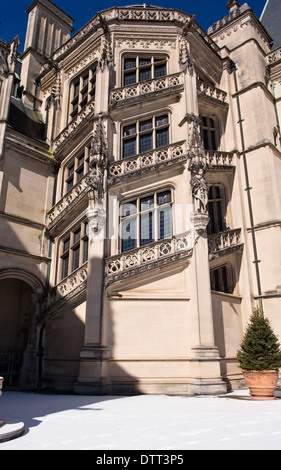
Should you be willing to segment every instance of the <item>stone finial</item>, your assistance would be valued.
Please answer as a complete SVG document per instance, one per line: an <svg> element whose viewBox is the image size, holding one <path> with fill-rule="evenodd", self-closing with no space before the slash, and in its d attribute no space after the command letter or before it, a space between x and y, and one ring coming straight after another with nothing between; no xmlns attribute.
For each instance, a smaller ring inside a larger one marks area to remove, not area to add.
<svg viewBox="0 0 281 470"><path fill-rule="evenodd" d="M230 13L231 13L237 10L238 8L239 10L240 4L239 6L238 0L229 0L226 5L227 7L230 11Z"/></svg>

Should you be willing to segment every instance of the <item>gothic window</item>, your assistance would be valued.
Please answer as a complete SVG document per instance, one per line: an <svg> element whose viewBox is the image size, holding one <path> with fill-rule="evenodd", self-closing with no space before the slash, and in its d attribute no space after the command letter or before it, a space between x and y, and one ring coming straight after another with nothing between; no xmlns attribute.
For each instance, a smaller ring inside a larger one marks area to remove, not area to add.
<svg viewBox="0 0 281 470"><path fill-rule="evenodd" d="M140 56L126 57L124 58L123 67L123 85L125 86L164 76L167 74L167 58L164 56L146 56L138 55Z"/></svg>
<svg viewBox="0 0 281 470"><path fill-rule="evenodd" d="M123 146L123 158L128 158L143 152L147 152L152 150L169 144L169 119L167 114L156 116L151 118L137 121L129 125L124 126L122 138Z"/></svg>
<svg viewBox="0 0 281 470"><path fill-rule="evenodd" d="M217 150L218 146L217 141L218 139L216 123L214 118L212 117L202 115L200 116L201 122L201 136L205 150Z"/></svg>
<svg viewBox="0 0 281 470"><path fill-rule="evenodd" d="M210 220L207 230L208 230L208 234L214 234L225 230L224 215L223 217L224 212L225 202L223 197L224 193L222 185L218 184L210 185L208 197L208 209Z"/></svg>
<svg viewBox="0 0 281 470"><path fill-rule="evenodd" d="M155 241L172 237L173 232L172 215L172 197L170 189L165 191L156 192L121 204L121 228L120 232L121 242L121 248L123 252L146 245Z"/></svg>
<svg viewBox="0 0 281 470"><path fill-rule="evenodd" d="M210 272L210 276L211 288L214 291L233 294L233 285L232 278L231 267L227 265L226 265L215 269Z"/></svg>
<svg viewBox="0 0 281 470"><path fill-rule="evenodd" d="M90 146L84 148L82 152L68 163L64 170L64 175L63 194L67 193L74 185L78 183L89 170L89 160Z"/></svg>
<svg viewBox="0 0 281 470"><path fill-rule="evenodd" d="M96 81L96 65L85 71L79 76L74 79L71 84L70 95L70 119L74 118L86 105L95 95Z"/></svg>
<svg viewBox="0 0 281 470"><path fill-rule="evenodd" d="M73 230L65 236L61 243L60 270L60 279L63 279L69 275L87 261L88 257L88 247L87 222L85 221L78 226Z"/></svg>

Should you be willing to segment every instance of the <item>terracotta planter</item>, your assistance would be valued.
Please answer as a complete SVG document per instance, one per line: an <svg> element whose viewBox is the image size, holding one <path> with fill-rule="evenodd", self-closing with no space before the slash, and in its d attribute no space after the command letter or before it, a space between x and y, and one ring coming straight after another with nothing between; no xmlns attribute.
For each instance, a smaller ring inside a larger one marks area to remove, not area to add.
<svg viewBox="0 0 281 470"><path fill-rule="evenodd" d="M254 371L242 370L243 374L246 384L249 388L252 399L261 400L271 400L275 399L274 394L276 387L278 379L278 370Z"/></svg>
<svg viewBox="0 0 281 470"><path fill-rule="evenodd" d="M2 394L2 388L4 380L4 378L2 377L0 377L0 397Z"/></svg>

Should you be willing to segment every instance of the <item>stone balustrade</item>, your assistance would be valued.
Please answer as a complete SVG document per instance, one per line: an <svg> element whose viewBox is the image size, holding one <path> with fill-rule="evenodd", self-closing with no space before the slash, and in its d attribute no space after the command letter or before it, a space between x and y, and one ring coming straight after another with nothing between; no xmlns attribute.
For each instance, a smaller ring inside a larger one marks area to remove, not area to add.
<svg viewBox="0 0 281 470"><path fill-rule="evenodd" d="M118 88L111 90L110 95L110 103L111 109L121 104L127 103L129 99L138 98L142 96L146 96L151 93L155 94L155 93L164 91L168 91L169 93L174 89L183 86L183 73L177 73L175 74L169 75L126 86Z"/></svg>
<svg viewBox="0 0 281 470"><path fill-rule="evenodd" d="M137 155L136 156L117 161L111 163L109 169L109 177L118 177L127 175L132 173L136 171L143 170L161 164L170 162L184 156L186 153L185 145L184 141L176 143L163 147L153 150L149 152Z"/></svg>
<svg viewBox="0 0 281 470"><path fill-rule="evenodd" d="M231 152L215 151L206 150L206 152L207 164L210 169L213 167L220 166L225 166L229 167L234 166L233 155L235 155Z"/></svg>
<svg viewBox="0 0 281 470"><path fill-rule="evenodd" d="M189 233L173 238L155 242L151 244L113 256L105 260L105 268L106 286L112 283L143 272L169 264L191 256L193 247L193 233L189 231Z"/></svg>
<svg viewBox="0 0 281 470"><path fill-rule="evenodd" d="M60 301L64 300L68 296L73 296L78 293L82 290L86 288L87 283L88 271L88 262L85 262L82 266L78 268L72 273L47 292L41 299L41 308L42 314L49 310Z"/></svg>
<svg viewBox="0 0 281 470"><path fill-rule="evenodd" d="M89 186L87 183L88 172L69 192L58 201L46 215L46 227L49 232L61 219L73 206L76 203L86 194L87 194L89 190Z"/></svg>
<svg viewBox="0 0 281 470"><path fill-rule="evenodd" d="M199 79L197 81L197 91L199 95L225 103L226 103L227 93L224 91L210 84Z"/></svg>
<svg viewBox="0 0 281 470"><path fill-rule="evenodd" d="M208 242L209 254L210 260L232 249L237 248L242 246L241 239L241 229L234 229L232 230L228 230L214 234L208 236Z"/></svg>

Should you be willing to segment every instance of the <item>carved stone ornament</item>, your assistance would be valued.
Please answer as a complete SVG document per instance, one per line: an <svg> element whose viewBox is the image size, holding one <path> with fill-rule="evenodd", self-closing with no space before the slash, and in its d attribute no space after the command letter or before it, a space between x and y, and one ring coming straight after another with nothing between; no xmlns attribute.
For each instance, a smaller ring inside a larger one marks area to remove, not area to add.
<svg viewBox="0 0 281 470"><path fill-rule="evenodd" d="M9 50L8 51L7 47L2 47L0 49L0 74L3 75L7 75L9 72L8 58L8 54ZM0 46L2 46L2 44L0 44Z"/></svg>
<svg viewBox="0 0 281 470"><path fill-rule="evenodd" d="M104 36L104 37L101 44L101 50L100 57L98 63L98 67L103 71L105 67L110 67L113 63L113 55L111 42L111 38L106 21L100 13L98 13L98 17L100 21L100 24L103 30Z"/></svg>
<svg viewBox="0 0 281 470"><path fill-rule="evenodd" d="M190 160L188 169L191 173L191 185L195 212L203 214L208 214L207 210L209 186L205 179L205 175L207 167L207 157L203 145L200 132L200 118L194 115L190 115L188 118L190 122L190 146L191 150L190 155Z"/></svg>
<svg viewBox="0 0 281 470"><path fill-rule="evenodd" d="M192 61L191 57L188 43L185 38L186 37L182 36L179 41L179 62L182 72L186 72L188 69L191 75L192 75L194 71L193 61Z"/></svg>
<svg viewBox="0 0 281 470"><path fill-rule="evenodd" d="M107 144L105 136L101 117L100 117L92 140L90 152L90 175L87 180L87 182L90 187L90 197L94 202L96 204L101 204L102 206L105 192L105 183L108 155Z"/></svg>
<svg viewBox="0 0 281 470"><path fill-rule="evenodd" d="M195 212L203 213L207 213L208 196L209 186L206 181L204 175L205 173L203 168L199 168L198 171L192 171L191 184L192 192L194 200L194 206Z"/></svg>

